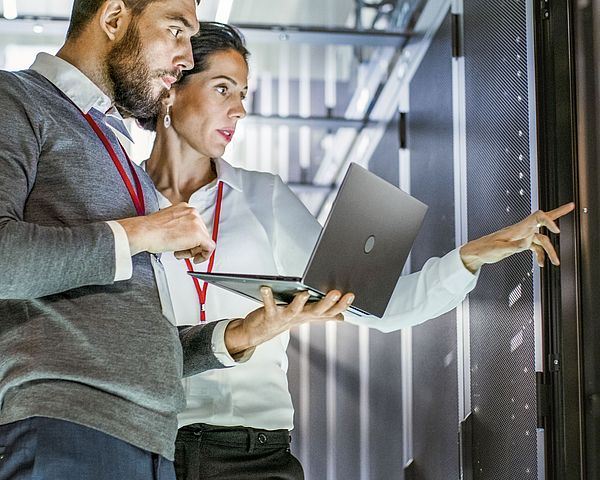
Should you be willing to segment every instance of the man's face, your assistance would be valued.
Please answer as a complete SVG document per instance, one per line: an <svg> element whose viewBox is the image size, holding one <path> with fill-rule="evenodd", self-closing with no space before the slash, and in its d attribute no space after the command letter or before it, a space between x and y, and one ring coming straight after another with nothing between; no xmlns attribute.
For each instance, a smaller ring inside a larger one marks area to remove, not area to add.
<svg viewBox="0 0 600 480"><path fill-rule="evenodd" d="M173 83L179 79L182 70L190 69L193 65L190 37L198 31L198 25L194 0L170 0L168 1L155 1L148 5L141 15L131 21L123 38L114 45L107 57L107 75L113 85L115 103L125 113L138 118L148 118L156 115L160 107L160 100L170 88Z"/></svg>

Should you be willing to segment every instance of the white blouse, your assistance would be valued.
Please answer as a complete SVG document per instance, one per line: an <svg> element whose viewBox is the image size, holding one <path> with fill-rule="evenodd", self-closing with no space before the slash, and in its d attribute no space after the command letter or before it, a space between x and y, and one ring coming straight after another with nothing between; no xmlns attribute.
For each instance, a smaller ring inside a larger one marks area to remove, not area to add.
<svg viewBox="0 0 600 480"><path fill-rule="evenodd" d="M194 193L188 203L198 209L208 228L212 232L218 181L223 181L224 189L213 273L218 272L301 276L321 230L319 223L278 176L236 168L219 158L216 162L218 179ZM290 333L284 333L258 347L248 361L236 364L231 358L222 358L222 362L233 367L205 372L183 380L188 405L179 417L180 426L196 423L230 426L240 425L265 429L293 429L293 408L286 377L288 362L286 352ZM435 258L428 261L421 272L401 277L383 318L346 316L348 323L368 326L383 331L390 331L417 324L446 312L457 306L475 286L477 279L464 266L456 249L442 258ZM162 259L166 272L177 324L182 325L198 324L200 316L200 308L197 293L184 261L176 260L172 254L163 254ZM209 284L205 304L207 321L243 317L249 312L260 307L258 303ZM159 192L161 209L171 204ZM196 271L206 271L209 262L194 266Z"/></svg>

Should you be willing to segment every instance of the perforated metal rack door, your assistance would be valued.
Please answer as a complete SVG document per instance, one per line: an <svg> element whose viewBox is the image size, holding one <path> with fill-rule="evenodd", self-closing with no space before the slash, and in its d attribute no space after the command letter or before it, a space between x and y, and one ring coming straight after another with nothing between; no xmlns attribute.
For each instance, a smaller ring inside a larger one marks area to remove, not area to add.
<svg viewBox="0 0 600 480"><path fill-rule="evenodd" d="M464 24L464 46L466 77L466 111L469 238L475 238L517 221L530 213L531 207L527 51L527 16L525 0L465 1ZM493 266L484 268L477 289L470 295L471 349L471 395L473 415L473 470L475 479L512 480L537 478L535 367L535 336L533 302L532 259L530 253L524 253Z"/></svg>
<svg viewBox="0 0 600 480"><path fill-rule="evenodd" d="M412 252L412 271L418 271L430 257L443 255L453 249L455 244L454 209L452 70L451 22L449 13L435 36L410 85L410 111L408 115L407 145L410 151L411 169L411 194L430 206L426 219ZM453 311L413 329L413 434L414 478L421 480L458 479L458 397L456 315Z"/></svg>

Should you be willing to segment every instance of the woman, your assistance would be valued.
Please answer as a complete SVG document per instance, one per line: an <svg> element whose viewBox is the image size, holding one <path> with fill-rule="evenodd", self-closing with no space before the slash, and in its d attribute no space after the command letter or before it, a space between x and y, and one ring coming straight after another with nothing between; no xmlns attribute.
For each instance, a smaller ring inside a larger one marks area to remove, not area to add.
<svg viewBox="0 0 600 480"><path fill-rule="evenodd" d="M227 25L201 22L199 34L192 38L195 66L175 85L165 99L158 118L143 122L144 126L158 132L146 169L155 183L162 207L184 201L197 208L208 227L212 227L217 246L214 258L197 269L227 272L297 275L302 274L321 227L278 176L235 168L220 158L234 135L237 124L246 114L243 103L247 91L248 53L238 32ZM293 426L293 409L286 379L288 332L258 346L248 360L231 368L210 371L184 380L188 406L179 418L181 427L177 438L175 463L179 480L210 478L243 479L303 479L302 467L289 451L289 431ZM488 237L472 242L440 259L431 259L420 272L401 278L383 319L345 316L347 321L389 331L416 324L439 315L455 307L476 284L475 272L481 266L527 248L539 248L521 240L519 246L498 247L499 234L505 241L532 235L537 221L528 219L500 233L489 242ZM168 255L163 255L178 325L187 325L219 319L241 317L257 306L251 301L213 286L195 282L186 274L193 266ZM233 360L225 353L220 354L223 364L234 365ZM557 260L554 252L549 250L552 261ZM543 225L556 225L544 218Z"/></svg>

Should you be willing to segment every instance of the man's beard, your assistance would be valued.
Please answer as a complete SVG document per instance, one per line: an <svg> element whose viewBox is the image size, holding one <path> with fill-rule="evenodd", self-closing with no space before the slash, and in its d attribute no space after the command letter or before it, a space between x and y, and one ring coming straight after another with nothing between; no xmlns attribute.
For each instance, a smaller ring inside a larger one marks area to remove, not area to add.
<svg viewBox="0 0 600 480"><path fill-rule="evenodd" d="M137 118L150 118L156 116L160 110L160 99L168 93L166 88L158 94L153 93L152 80L167 75L179 76L177 72L159 71L152 73L146 62L138 29L133 21L129 26L125 35L112 49L107 57L107 77L112 84L115 104L124 116L131 116Z"/></svg>

